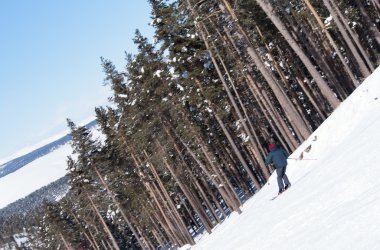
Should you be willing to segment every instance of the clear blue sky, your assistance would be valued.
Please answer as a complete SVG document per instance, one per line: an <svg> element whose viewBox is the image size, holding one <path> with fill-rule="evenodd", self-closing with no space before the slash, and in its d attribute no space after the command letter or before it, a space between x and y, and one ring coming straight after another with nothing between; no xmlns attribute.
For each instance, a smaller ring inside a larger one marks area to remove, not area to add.
<svg viewBox="0 0 380 250"><path fill-rule="evenodd" d="M74 122L79 123L94 114L94 107L107 103L107 98L110 94L109 89L103 86L104 75L100 63L101 56L114 62L118 69L122 70L125 64L125 52L135 53L136 49L132 41L135 29L139 29L146 36L151 38L154 30L148 25L150 21L150 7L146 0L59 0L55 1L43 0L32 1L22 0L1 0L0 5L0 110L0 160L7 158L23 148L32 146L48 138L66 130L66 118L71 118Z"/></svg>

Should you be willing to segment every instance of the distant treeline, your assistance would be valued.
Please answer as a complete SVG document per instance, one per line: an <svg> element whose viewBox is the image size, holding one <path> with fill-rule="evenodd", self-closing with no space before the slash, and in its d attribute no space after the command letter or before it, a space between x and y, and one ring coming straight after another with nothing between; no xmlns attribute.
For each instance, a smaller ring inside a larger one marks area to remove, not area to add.
<svg viewBox="0 0 380 250"><path fill-rule="evenodd" d="M69 176L65 176L35 191L29 195L10 204L0 210L0 232L2 232L3 237L9 237L15 234L22 232L25 225L25 221L29 221L29 218L34 216L33 213L41 213L40 208L44 201L49 202L57 202L66 195L69 189ZM0 244L5 242L0 242Z"/></svg>

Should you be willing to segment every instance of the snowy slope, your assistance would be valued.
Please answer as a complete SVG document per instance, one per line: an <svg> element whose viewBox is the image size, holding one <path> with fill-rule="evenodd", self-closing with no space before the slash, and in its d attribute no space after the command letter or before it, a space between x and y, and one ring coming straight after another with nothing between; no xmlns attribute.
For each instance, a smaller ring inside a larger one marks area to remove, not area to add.
<svg viewBox="0 0 380 250"><path fill-rule="evenodd" d="M67 156L72 155L72 149L70 145L70 139L67 139L68 135L61 138L37 149L33 149L33 151L8 162L0 166L0 209L15 201L28 195L44 186L45 186L55 181L64 176L67 172L66 167ZM94 137L102 137L97 128L95 121L92 121L85 126L90 127Z"/></svg>
<svg viewBox="0 0 380 250"><path fill-rule="evenodd" d="M36 190L60 178L66 174L66 162L67 156L71 154L72 150L69 144L65 144L65 145L54 151L42 157L37 159L18 170L1 178L0 181L0 191L1 195L0 200L0 208L4 207L10 203L15 201L20 198L24 197Z"/></svg>
<svg viewBox="0 0 380 250"><path fill-rule="evenodd" d="M60 138L49 143L23 155L6 162L5 164L0 165L0 178L5 176L11 173L16 171L21 168L35 160L54 151L62 146L66 144L71 140L71 136L67 134L68 135L61 136Z"/></svg>
<svg viewBox="0 0 380 250"><path fill-rule="evenodd" d="M256 195L244 204L242 215L233 214L210 234L200 236L197 243L191 250L240 250L265 249L380 249L380 67L347 99L338 108L290 157L299 160L289 160L287 173L292 185L290 189L273 201L270 200L277 192L276 174L272 175L269 183ZM308 153L304 150L311 145L311 149ZM303 152L303 160L298 159ZM182 248L188 249L189 245Z"/></svg>

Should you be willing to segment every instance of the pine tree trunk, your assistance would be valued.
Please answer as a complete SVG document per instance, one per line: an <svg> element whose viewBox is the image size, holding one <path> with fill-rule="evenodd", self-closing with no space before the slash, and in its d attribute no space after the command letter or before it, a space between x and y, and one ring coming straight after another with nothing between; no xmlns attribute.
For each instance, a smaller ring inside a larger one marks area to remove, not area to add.
<svg viewBox="0 0 380 250"><path fill-rule="evenodd" d="M194 245L195 243L193 239L189 233L186 226L176 208L173 201L170 197L161 180L159 177L157 172L155 168L151 162L148 162L149 167L159 186L159 193L160 193L164 196L163 200L167 200L166 201L172 212L178 223L185 238L187 243ZM149 158L149 157L146 151L144 149L144 153L147 159Z"/></svg>
<svg viewBox="0 0 380 250"><path fill-rule="evenodd" d="M346 30L349 34L354 42L354 43L358 49L361 54L362 57L367 65L368 69L369 69L370 73L374 71L374 68L372 63L368 56L368 54L364 49L360 42L357 34L349 27L348 22L339 9L335 2L330 0L330 2L336 13L340 19L344 26Z"/></svg>
<svg viewBox="0 0 380 250"><path fill-rule="evenodd" d="M164 220L166 223L168 227L169 231L173 238L172 237L172 241L177 243L178 245L182 245L186 243L179 237L176 226L170 218L165 212L164 209L153 191L150 186L149 184L145 183L146 188L148 189L154 201L156 206L153 207L158 208L164 218Z"/></svg>
<svg viewBox="0 0 380 250"><path fill-rule="evenodd" d="M326 119L326 117L323 111L322 111L312 95L308 90L303 81L297 77L296 78L296 79L301 88L307 96L309 100L313 105L313 106L316 110L321 118L324 120Z"/></svg>
<svg viewBox="0 0 380 250"><path fill-rule="evenodd" d="M231 167L225 158L223 158L221 159L226 168L226 179L228 175L237 185L244 185L243 182L243 180L241 176L237 171L236 169ZM239 196L231 182L228 181L231 191L233 194L232 199L235 200L236 206L240 208L243 204L241 201Z"/></svg>
<svg viewBox="0 0 380 250"><path fill-rule="evenodd" d="M162 247L160 248L164 250L166 249L164 241L163 242L160 236L157 232L155 228L154 230L153 228L152 233L157 240L159 245Z"/></svg>
<svg viewBox="0 0 380 250"><path fill-rule="evenodd" d="M291 122L294 122L295 126L300 129L302 138L305 139L311 134L306 124L304 124L302 119L297 112L283 90L279 87L276 81L266 67L259 57L254 49L250 44L250 41L245 33L239 24L236 24L237 28L237 34L243 39L245 39L248 46L246 46L246 50L248 54L255 64L265 79L272 89L275 95L288 117ZM190 9L192 10L194 15L196 14L194 9L193 9L189 0L187 0ZM220 9L224 11L225 9L224 4L219 4ZM237 19L232 12L233 16L233 20L237 20ZM197 25L199 31L201 32L203 30ZM204 40L204 33L202 36Z"/></svg>
<svg viewBox="0 0 380 250"><path fill-rule="evenodd" d="M211 202L214 204L215 204L216 209L220 212L223 218L226 219L227 217L226 213L225 212L224 207L223 209L220 201L214 191L213 193L212 190L210 186L206 180L202 179L201 181L203 185L207 188L209 195L210 193L211 198ZM227 197L228 200L223 199L223 197L221 197L223 202L230 211L233 211L229 208L232 208L226 203L230 201L230 197Z"/></svg>
<svg viewBox="0 0 380 250"><path fill-rule="evenodd" d="M143 240L144 244L144 248L150 250L155 250L155 248L149 239L149 238L144 231L140 229L141 228L137 226L136 229L138 234L142 236L141 237ZM139 223L136 223L136 219L132 219L132 223L137 224Z"/></svg>
<svg viewBox="0 0 380 250"><path fill-rule="evenodd" d="M249 141L254 149L253 154L254 152L254 157L255 157L259 164L259 166L264 174L265 181L266 180L268 180L270 175L261 156L260 157L259 152L257 144L254 140L253 138L254 138L250 130L247 125L246 120L241 113L239 108L235 101L233 96L232 95L220 69L215 58L208 42L202 31L201 32L202 36L207 49L212 60L216 70L223 85L226 91L231 103L233 106L238 116L240 121L243 125L245 133L249 136ZM219 52L218 52L216 47L214 44L214 48L217 52L216 53L225 70L225 71L229 78L232 85L234 84L223 61L220 56ZM207 31L206 26L202 27ZM240 100L239 95L237 92L236 94ZM240 106L244 109L243 105ZM248 117L245 118L249 119Z"/></svg>
<svg viewBox="0 0 380 250"><path fill-rule="evenodd" d="M318 66L320 71L324 73L326 78L332 83L332 92L336 95L338 91L342 81L348 81L346 79L341 77L338 78L336 77L342 73L338 73L338 71L341 67L341 65L336 65L335 59L333 65L329 66L330 57L334 53L331 49L330 45L325 42L325 36L319 37L322 33L318 32L319 28L316 28L314 22L308 17L300 16L292 14L289 15L284 9L281 14L284 16L288 23L288 25L292 27L294 40L295 38L298 44L303 46L303 51L308 51L308 58L312 58ZM340 100L344 100L344 97L340 96ZM349 81L354 85L356 82ZM347 77L344 73L343 77Z"/></svg>
<svg viewBox="0 0 380 250"><path fill-rule="evenodd" d="M258 192L261 188L261 184L258 181L256 176L253 175L252 171L249 167L247 163L238 149L233 140L231 134L230 134L220 118L218 114L214 112L214 116L222 129L228 140L233 149L239 160L242 164L244 168L254 184Z"/></svg>
<svg viewBox="0 0 380 250"><path fill-rule="evenodd" d="M228 199L229 195L221 188L217 182L216 183L210 172L206 167L198 158L185 142L177 135L174 129L173 131L174 133L181 143L186 149L187 151L197 163L198 165L207 176L213 183L213 184L218 190L221 195L222 195L223 199ZM212 162L208 157L208 155L206 155L206 159L208 159L210 164L211 165L213 169L212 171L216 174L217 174L219 180L223 179L223 178L216 170L215 172L216 168L215 165L214 167ZM205 147L199 138L199 137L195 136L197 140L197 142L201 147L203 151L204 153L205 151ZM175 142L173 141L174 146L178 153L182 161L184 162L184 161ZM233 209L239 213L241 213L240 209L232 204L233 205L230 204ZM167 134L171 137L169 132L165 126L164 128ZM191 126L190 128L194 136L196 133Z"/></svg>
<svg viewBox="0 0 380 250"><path fill-rule="evenodd" d="M299 135L302 140L305 140L310 134L309 128L307 126L304 122L302 118L298 113L293 104L288 97L277 81L273 77L272 75L261 60L259 56L252 46L248 46L246 50L249 56L250 56L270 87L285 113L290 123L292 123L294 128L298 128L299 132Z"/></svg>
<svg viewBox="0 0 380 250"><path fill-rule="evenodd" d="M221 214L224 219L228 217L227 216L223 208L222 208L218 199L214 192L213 193L211 189L209 184L208 186L208 182L203 179L201 180L200 180L203 185L204 186L205 186L208 191L207 193L212 197L211 199L211 203L212 201L214 205L215 203L216 208ZM224 221L222 221L218 223L222 223ZM226 203L225 199L224 202Z"/></svg>
<svg viewBox="0 0 380 250"><path fill-rule="evenodd" d="M295 149L298 144L293 136L290 132L288 127L285 124L281 117L277 115L277 110L273 108L271 102L270 102L266 92L262 90L260 91L252 77L245 71L243 66L237 59L237 64L239 67L241 72L244 76L247 81L248 86L253 95L257 100L261 110L270 126L277 136L277 138L281 141L283 145L289 144L291 148L291 151ZM226 34L230 42L241 57L241 56L232 38L229 34L226 28L224 28ZM282 135L286 139L287 143L283 142L281 137L276 128L278 125ZM271 121L277 121L277 126ZM303 136L298 135L300 139ZM269 117L268 115L269 112Z"/></svg>
<svg viewBox="0 0 380 250"><path fill-rule="evenodd" d="M232 154L228 148L221 145L222 150L225 152L226 159L222 159L224 160L224 164L229 167L238 181L237 181L240 185L241 190L243 190L246 196L252 196L250 195L251 191L251 187L248 184L248 180L245 179L245 177L238 168L238 164L237 164L232 156ZM240 201L240 196L239 199Z"/></svg>
<svg viewBox="0 0 380 250"><path fill-rule="evenodd" d="M105 242L107 245L108 246L107 249L112 249L112 243L108 242L110 241L105 241Z"/></svg>
<svg viewBox="0 0 380 250"><path fill-rule="evenodd" d="M185 201L183 204L183 207L184 205L186 211L188 214L188 215L193 223L195 225L196 229L193 228L193 230L199 230L200 228L200 226L194 216L192 212L187 205Z"/></svg>
<svg viewBox="0 0 380 250"><path fill-rule="evenodd" d="M197 212L198 216L201 220L203 225L208 233L211 234L212 224L202 205L201 201L199 201L199 198L195 198L194 196L182 182L179 178L178 174L175 171L168 163L164 157L163 159L164 163L167 168L171 173L176 180L181 189L182 190L195 211Z"/></svg>
<svg viewBox="0 0 380 250"><path fill-rule="evenodd" d="M309 0L305 0L306 5L309 9L317 21L323 33L325 34L333 48L335 53L337 54L346 72L349 76L350 77L352 82L357 86L360 85L358 81L355 77L352 71L349 67L344 57L340 51L340 50L330 34L325 28L324 24L316 11L312 5Z"/></svg>
<svg viewBox="0 0 380 250"><path fill-rule="evenodd" d="M89 231L89 235L90 233L91 238L95 245L95 247L97 250L101 250L98 244L97 243L97 242L92 232L91 231L90 229Z"/></svg>
<svg viewBox="0 0 380 250"><path fill-rule="evenodd" d="M371 0L372 3L375 9L376 9L377 17L380 18L380 2L377 0Z"/></svg>
<svg viewBox="0 0 380 250"><path fill-rule="evenodd" d="M365 26L369 28L378 45L380 45L380 33L378 29L377 29L375 25L371 20L363 5L361 0L355 0L356 5L358 6L361 14L365 22Z"/></svg>
<svg viewBox="0 0 380 250"><path fill-rule="evenodd" d="M275 14L275 12L269 2L261 0L256 0L257 3L266 14L267 16L276 27L288 43L289 45L297 55L303 63L308 70L310 74L316 82L322 93L333 108L335 109L340 103L328 85L321 76L314 66L310 60L302 50L301 48L293 38L289 31L281 21ZM227 0L223 0L224 6L220 5L222 10L225 6L232 17L236 21L238 20L236 16L230 6ZM310 135L306 132L302 132L305 139ZM254 52L250 52L255 57ZM238 30L242 31L241 26Z"/></svg>
<svg viewBox="0 0 380 250"><path fill-rule="evenodd" d="M194 183L196 186L208 209L210 213L211 213L215 220L216 224L220 224L222 222L218 215L217 214L210 201L210 200L204 190L200 185L198 181L194 177ZM205 187L206 189L208 188L206 187Z"/></svg>
<svg viewBox="0 0 380 250"><path fill-rule="evenodd" d="M357 50L350 37L348 33L345 29L344 25L341 20L340 20L336 11L331 5L329 0L323 0L324 5L326 6L337 26L339 31L343 37L343 38L345 42L349 48L350 51L353 55L357 63L361 73L365 78L369 76L370 72L366 66L366 64L360 55L358 50Z"/></svg>
<svg viewBox="0 0 380 250"><path fill-rule="evenodd" d="M170 220L173 226L174 229L175 227L175 232L177 236L180 240L181 244L185 244L193 242L192 238L189 233L186 225L183 221L176 208L173 209L168 203L163 195L160 191L160 190L155 183L151 184L150 185L151 189L158 197L162 202L163 204L163 210L167 212ZM178 217L177 215L178 212Z"/></svg>
<svg viewBox="0 0 380 250"><path fill-rule="evenodd" d="M97 215L97 216L101 223L113 246L113 249L120 250L120 248L119 248L115 238L113 236L105 221L104 220L95 204L92 199L90 195L88 194L86 190L84 190L86 194L87 199L89 200L92 207Z"/></svg>
<svg viewBox="0 0 380 250"><path fill-rule="evenodd" d="M161 225L163 225L165 232L169 238L169 239L174 245L179 246L181 245L180 241L177 236L176 233L175 229L174 229L166 215L162 210L160 206L159 209L160 214L159 214L150 202L148 202L152 210L153 216L159 220ZM160 215L161 213L161 217Z"/></svg>
<svg viewBox="0 0 380 250"><path fill-rule="evenodd" d="M193 239L189 233L186 228L187 228L185 224L183 224L182 220L179 215L174 216L174 218L176 222L172 222L173 216L172 218L168 217L164 211L164 209L161 209L162 214L163 214L166 221L170 228L171 234L176 236L177 240L180 245L188 243L192 245L196 244L195 243ZM141 165L141 160L138 159L132 149L128 146L129 150L132 152L131 156L135 162L136 166ZM155 192L148 184L147 188L156 201L157 204L160 204L157 199L154 193L161 194L161 192ZM168 212L170 210L176 212L177 212L175 208L171 208L167 207ZM177 234L179 233L177 232L182 232L181 237L182 239L178 238ZM171 201L170 197L166 199L170 201ZM178 225L182 225L182 227L177 227ZM145 157L148 157L147 153ZM163 197L162 200L166 200ZM164 194L168 194L166 193L164 192ZM186 229L185 231L182 229Z"/></svg>
<svg viewBox="0 0 380 250"><path fill-rule="evenodd" d="M223 193L225 194L221 196L226 202L228 205L232 207L232 209L240 214L241 212L240 207L239 209L240 204L241 206L239 198L234 190L225 174L222 169L218 170L218 169L214 164L210 157L210 153L205 146L201 143L199 138L197 138L197 140L205 156L213 170L218 176L220 176L221 183L217 187L219 191L222 195ZM221 189L220 185L224 186Z"/></svg>
<svg viewBox="0 0 380 250"><path fill-rule="evenodd" d="M144 246L139 237L139 236L136 231L132 224L130 222L124 211L124 210L120 204L117 200L115 196L103 178L95 165L94 164L93 168L101 182L104 187L119 211L122 216L124 220L127 224L129 228L132 232L136 238L141 247L144 249Z"/></svg>
<svg viewBox="0 0 380 250"><path fill-rule="evenodd" d="M154 191L150 183L143 180L141 180L146 189L150 195L153 199L156 205L155 207L158 207L166 222L170 229L170 230L178 243L180 245L186 244L186 241L183 241L183 237L182 236L180 237L178 236L178 232L177 223L176 223L172 221L173 217L168 215L164 212L170 210L169 208L164 209L163 205L167 205L160 202L159 203L158 197L159 193ZM131 156L134 161L135 165L137 166L141 165L141 164L140 160L136 157L135 153L130 149L131 153ZM144 173L143 172L139 170L139 175L144 177Z"/></svg>
<svg viewBox="0 0 380 250"><path fill-rule="evenodd" d="M191 170L187 173L187 174L192 183L197 187L198 192L208 208L208 209L215 219L217 223L221 223L221 221L215 212L211 203L207 195L204 191L202 187L200 185L198 180L193 174ZM177 145L175 143L174 146L181 160L182 164L185 164L185 161L181 155ZM206 175L210 178L212 178L210 174L207 172L206 173ZM209 171L204 168L201 169L204 171L207 171ZM191 156L194 157L194 155Z"/></svg>
<svg viewBox="0 0 380 250"><path fill-rule="evenodd" d="M66 241L66 240L61 233L59 233L60 237L63 242L66 249L69 250L75 250L70 246L69 242Z"/></svg>
<svg viewBox="0 0 380 250"><path fill-rule="evenodd" d="M156 139L156 144L162 153L163 153L162 158L164 164L178 184L182 191L185 195L194 209L197 213L202 222L203 225L208 233L211 234L212 224L209 219L207 214L205 212L201 203L198 199L196 199L186 186L183 184L175 170L172 167L167 161L164 155L164 151L162 146Z"/></svg>
<svg viewBox="0 0 380 250"><path fill-rule="evenodd" d="M211 108L212 112L220 127L221 127L224 134L227 138L236 155L254 184L257 190L257 191L261 189L261 186L256 176L254 176L251 169L249 168L247 163L238 149L231 135L228 131L226 127L215 110L216 110L214 106L209 107ZM203 89L199 80L195 79L195 81L200 89L203 94ZM213 103L208 100L206 101L212 105L212 104Z"/></svg>
<svg viewBox="0 0 380 250"><path fill-rule="evenodd" d="M271 58L276 69L284 83L286 83L288 88L290 88L289 83L284 74L282 69L279 66L275 59L272 55L272 51L265 41L265 39L261 31L257 25L256 29L267 49L268 53ZM298 112L301 116L306 124L310 124L310 122L306 120L306 116L304 113L304 109L300 106L302 105L299 101L299 100L298 96L293 94L294 103L298 103L295 105L298 110ZM311 103L316 110L321 113L319 114L324 117L324 115L320 110L318 105L311 99L310 99ZM304 93L310 98L311 95L307 89L303 88ZM313 57L317 58L316 56ZM325 65L325 63L322 64Z"/></svg>
<svg viewBox="0 0 380 250"><path fill-rule="evenodd" d="M148 215L149 213L149 218L152 223L154 226L153 233L154 231L155 237L159 243L163 250L167 250L165 241L166 242L168 241L168 237L164 234L166 234L166 232L163 232L158 224L158 221L155 221L153 217L154 215L154 214L146 212Z"/></svg>
<svg viewBox="0 0 380 250"><path fill-rule="evenodd" d="M74 219L74 220L78 225L80 229L85 236L87 240L90 244L92 247L93 248L99 250L99 248L96 244L96 242L93 242L90 237L86 232L84 228L82 226L79 220L75 214L71 211L69 212Z"/></svg>
<svg viewBox="0 0 380 250"><path fill-rule="evenodd" d="M101 240L101 242L103 246L103 247L105 250L112 249L112 247L108 246L107 245L104 241L105 240Z"/></svg>
<svg viewBox="0 0 380 250"><path fill-rule="evenodd" d="M296 141L288 127L276 109L274 108L272 103L271 103L267 94L264 90L259 90L255 83L250 75L246 75L249 87L253 93L256 93L256 96L260 98L259 104L261 103L264 105L263 112L266 117L268 122L281 142L281 137L277 132L276 126L280 130L280 134L285 138L287 143L283 142L283 145L289 144L293 151L298 145L297 141ZM267 113L271 116L269 118ZM272 119L275 123L273 125Z"/></svg>
<svg viewBox="0 0 380 250"><path fill-rule="evenodd" d="M207 175L209 179L212 179L212 177L208 170L199 160L195 155L191 149L185 144L175 131L173 127L172 128L172 129L176 137L180 140L181 144L185 147L187 151L198 164L206 175ZM175 149L183 165L185 166L186 164L179 149L175 140L172 136L170 132L168 130L166 126L164 126L164 129L169 138L171 139ZM206 204L208 206L210 211L213 215L217 221L219 223L220 223L219 218L217 218L211 204L210 204L206 194L204 193L202 189L198 189ZM192 174L191 171L189 173L191 178L194 180L195 184L199 184L198 183L196 179ZM169 126L171 126L170 124L169 122Z"/></svg>

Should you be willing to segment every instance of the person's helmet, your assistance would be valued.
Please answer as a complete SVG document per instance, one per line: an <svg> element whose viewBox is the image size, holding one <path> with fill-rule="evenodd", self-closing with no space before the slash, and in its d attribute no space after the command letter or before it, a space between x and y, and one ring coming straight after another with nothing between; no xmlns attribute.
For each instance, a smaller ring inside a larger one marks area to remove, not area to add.
<svg viewBox="0 0 380 250"><path fill-rule="evenodd" d="M273 143L272 143L270 144L269 145L269 150L271 150L277 146Z"/></svg>

